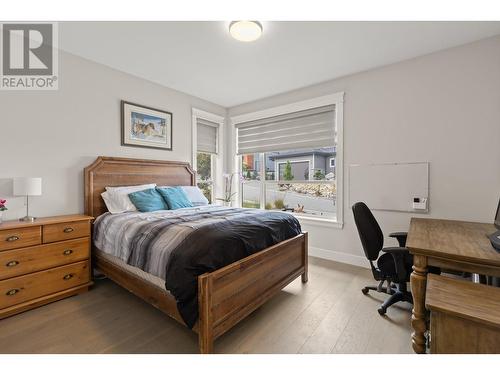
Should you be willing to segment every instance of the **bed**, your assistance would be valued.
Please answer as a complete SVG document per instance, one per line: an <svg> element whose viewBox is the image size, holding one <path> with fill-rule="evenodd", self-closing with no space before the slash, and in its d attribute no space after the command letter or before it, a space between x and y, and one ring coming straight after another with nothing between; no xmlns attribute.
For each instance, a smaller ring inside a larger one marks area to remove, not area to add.
<svg viewBox="0 0 500 375"><path fill-rule="evenodd" d="M215 340L271 298L300 275L303 283L307 283L308 267L307 259L308 253L307 233L301 233L216 270L197 276L197 319L192 328L199 336L199 348L201 353L212 353ZM186 162L105 157L101 156L84 170L85 213L96 218L106 213L107 209L101 197L107 186L124 186L154 183L158 185L177 186L195 185L195 173ZM130 265L98 248L93 241L92 252L93 266L107 277L165 313L183 325L188 326L178 308L177 302L173 295L166 290L162 279Z"/></svg>

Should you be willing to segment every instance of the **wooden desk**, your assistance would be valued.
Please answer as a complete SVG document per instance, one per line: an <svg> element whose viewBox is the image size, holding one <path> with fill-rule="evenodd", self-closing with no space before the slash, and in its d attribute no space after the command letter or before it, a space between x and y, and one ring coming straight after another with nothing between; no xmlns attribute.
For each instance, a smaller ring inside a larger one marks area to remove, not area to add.
<svg viewBox="0 0 500 375"><path fill-rule="evenodd" d="M413 349L417 353L425 353L425 333L428 329L427 322L428 313L425 307L425 298L428 266L432 266L454 270L500 277L500 254L492 246L487 236L496 230L493 224L433 219L412 218L406 245L414 256L414 263L410 281L414 302L412 314L412 325L413 329L412 340Z"/></svg>

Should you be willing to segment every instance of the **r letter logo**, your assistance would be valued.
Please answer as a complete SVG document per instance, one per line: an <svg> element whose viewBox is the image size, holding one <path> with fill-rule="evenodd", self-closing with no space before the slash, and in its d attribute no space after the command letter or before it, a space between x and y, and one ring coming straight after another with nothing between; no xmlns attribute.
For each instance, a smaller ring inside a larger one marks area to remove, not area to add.
<svg viewBox="0 0 500 375"><path fill-rule="evenodd" d="M58 90L58 72L57 25L50 23L2 23L1 28L0 89L5 90Z"/></svg>

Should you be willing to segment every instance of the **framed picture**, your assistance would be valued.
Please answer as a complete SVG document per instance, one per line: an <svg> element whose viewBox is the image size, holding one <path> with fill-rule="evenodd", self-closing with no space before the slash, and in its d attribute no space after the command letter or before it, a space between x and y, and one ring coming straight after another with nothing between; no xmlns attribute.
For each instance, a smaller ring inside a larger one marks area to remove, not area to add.
<svg viewBox="0 0 500 375"><path fill-rule="evenodd" d="M172 113L165 111L144 106L128 102L122 100L121 103L122 140L121 144L124 146L143 147L167 150L172 150L172 124L173 118Z"/></svg>

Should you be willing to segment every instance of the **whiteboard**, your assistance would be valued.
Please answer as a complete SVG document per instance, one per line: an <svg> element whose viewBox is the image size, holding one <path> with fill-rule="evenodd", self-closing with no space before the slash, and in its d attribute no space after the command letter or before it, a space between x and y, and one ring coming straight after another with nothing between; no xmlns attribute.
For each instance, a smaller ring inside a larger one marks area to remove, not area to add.
<svg viewBox="0 0 500 375"><path fill-rule="evenodd" d="M429 204L429 162L415 162L413 163L393 163L361 165L350 165L349 170L349 198L350 206L357 202L361 201L366 203L370 209L411 212L428 212ZM427 198L427 210L415 210L412 206L414 197Z"/></svg>

